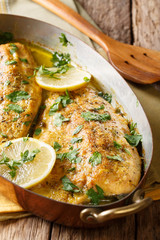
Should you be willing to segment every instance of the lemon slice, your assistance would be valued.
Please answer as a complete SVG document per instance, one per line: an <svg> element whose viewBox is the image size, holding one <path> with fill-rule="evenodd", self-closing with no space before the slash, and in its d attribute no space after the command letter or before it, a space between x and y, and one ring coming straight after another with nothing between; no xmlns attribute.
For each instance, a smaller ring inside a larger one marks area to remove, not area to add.
<svg viewBox="0 0 160 240"><path fill-rule="evenodd" d="M66 90L67 89L70 91L75 90L84 86L89 82L91 78L91 74L79 68L72 66L64 73L57 73L53 76L55 77L50 77L49 75L45 74L45 71L40 72L38 71L36 75L36 81L39 86L47 90L61 92ZM58 69L54 67L52 68L45 68L46 71L52 72L56 72L57 70Z"/></svg>
<svg viewBox="0 0 160 240"><path fill-rule="evenodd" d="M56 154L54 149L49 145L43 142L33 138L21 138L12 140L7 142L0 145L0 175L17 184L25 188L29 188L39 183L47 177L51 171L55 163L56 159Z"/></svg>

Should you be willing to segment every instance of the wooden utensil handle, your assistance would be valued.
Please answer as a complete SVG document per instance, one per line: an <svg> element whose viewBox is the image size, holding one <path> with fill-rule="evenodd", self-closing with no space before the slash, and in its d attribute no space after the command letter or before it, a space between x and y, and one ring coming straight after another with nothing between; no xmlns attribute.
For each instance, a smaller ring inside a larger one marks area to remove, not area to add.
<svg viewBox="0 0 160 240"><path fill-rule="evenodd" d="M112 39L107 36L100 31L92 25L77 13L73 10L58 0L32 0L35 2L46 8L57 15L65 20L82 32L85 34L97 43L102 47L106 49L106 51L108 51L108 47L104 41L105 38L105 42L107 39L109 43Z"/></svg>

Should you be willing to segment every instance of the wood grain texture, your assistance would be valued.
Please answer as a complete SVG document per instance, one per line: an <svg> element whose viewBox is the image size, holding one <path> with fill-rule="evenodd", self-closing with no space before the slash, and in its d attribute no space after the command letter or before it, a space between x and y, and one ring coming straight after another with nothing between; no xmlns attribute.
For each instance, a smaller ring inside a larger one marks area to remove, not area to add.
<svg viewBox="0 0 160 240"><path fill-rule="evenodd" d="M132 0L132 14L133 30L134 44L140 46L157 50L160 50L160 1L158 0Z"/></svg>
<svg viewBox="0 0 160 240"><path fill-rule="evenodd" d="M130 43L131 41L131 31L130 6L130 0L99 0L101 1L93 0L77 0L86 10L88 13L102 30L105 33L109 36L115 39L126 43Z"/></svg>

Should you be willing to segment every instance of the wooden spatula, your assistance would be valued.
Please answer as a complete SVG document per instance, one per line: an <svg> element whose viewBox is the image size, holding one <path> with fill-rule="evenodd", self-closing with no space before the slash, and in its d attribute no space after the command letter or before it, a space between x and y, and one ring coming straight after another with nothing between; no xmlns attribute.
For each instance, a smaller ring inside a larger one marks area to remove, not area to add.
<svg viewBox="0 0 160 240"><path fill-rule="evenodd" d="M110 62L123 77L134 82L142 84L150 84L155 82L160 81L160 52L126 44L117 41L109 37L97 29L83 18L77 13L67 6L58 0L32 0L41 5L57 15L65 20L71 24L79 30L85 34L97 43L107 52L108 56Z"/></svg>

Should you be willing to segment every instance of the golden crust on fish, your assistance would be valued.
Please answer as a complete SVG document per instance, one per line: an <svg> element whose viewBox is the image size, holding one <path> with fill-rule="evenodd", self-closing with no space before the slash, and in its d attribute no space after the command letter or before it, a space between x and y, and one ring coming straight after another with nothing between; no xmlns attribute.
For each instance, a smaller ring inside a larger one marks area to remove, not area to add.
<svg viewBox="0 0 160 240"><path fill-rule="evenodd" d="M62 159L57 158L56 163L51 173L45 181L32 189L34 191L54 199L71 203L79 204L88 202L90 201L86 194L87 191L92 188L95 189L96 184L103 189L105 196L118 194L125 194L131 192L139 182L141 174L141 160L136 148L129 145L129 144L124 137L125 134L130 134L127 120L117 113L110 103L109 103L97 95L97 92L89 87L86 87L70 93L70 98L74 101L63 108L62 105L59 110L50 117L49 113L51 106L55 103L57 98L63 94L48 92L44 103L46 107L40 118L36 128L41 128L41 133L37 136L33 136L53 146L55 142L59 143L61 147L57 153L61 154L70 152L74 150L77 151L76 158L80 158L77 162L70 157ZM99 114L109 114L112 119L104 120L85 120L83 113L88 112ZM71 192L63 190L62 178L66 177L82 191L78 193ZM101 161L95 164L91 162L91 158L97 151L101 156ZM63 116L63 121L61 122L61 126L57 126L55 121L57 117ZM82 128L77 134L73 135L74 131L78 126L82 126ZM115 155L120 157L120 161L108 158L108 156L115 156ZM73 144L71 142L74 137L82 139L80 141ZM114 141L121 145L119 149L115 147ZM100 108L101 105L105 106Z"/></svg>
<svg viewBox="0 0 160 240"><path fill-rule="evenodd" d="M41 94L42 90L36 83L34 77L28 78L33 75L34 69L37 66L30 52L27 47L20 43L10 43L8 44L0 45L0 134L0 141L1 143L7 140L24 136L26 136L33 121L36 115L41 102Z"/></svg>

